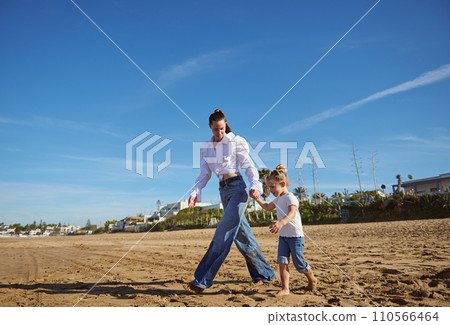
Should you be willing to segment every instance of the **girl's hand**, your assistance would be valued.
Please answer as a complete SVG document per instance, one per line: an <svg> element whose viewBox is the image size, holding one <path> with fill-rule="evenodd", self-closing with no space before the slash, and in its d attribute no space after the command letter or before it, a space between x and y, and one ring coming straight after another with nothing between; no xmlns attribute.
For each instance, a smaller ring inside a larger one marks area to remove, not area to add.
<svg viewBox="0 0 450 325"><path fill-rule="evenodd" d="M283 226L279 221L272 221L273 223L270 227L269 229L271 233L278 233L279 231Z"/></svg>
<svg viewBox="0 0 450 325"><path fill-rule="evenodd" d="M249 195L251 198L256 200L259 199L260 195L259 191L254 189L252 189L251 191L250 189Z"/></svg>
<svg viewBox="0 0 450 325"><path fill-rule="evenodd" d="M197 196L195 195L196 196L191 196L189 199L188 204L189 208L194 208L197 200Z"/></svg>

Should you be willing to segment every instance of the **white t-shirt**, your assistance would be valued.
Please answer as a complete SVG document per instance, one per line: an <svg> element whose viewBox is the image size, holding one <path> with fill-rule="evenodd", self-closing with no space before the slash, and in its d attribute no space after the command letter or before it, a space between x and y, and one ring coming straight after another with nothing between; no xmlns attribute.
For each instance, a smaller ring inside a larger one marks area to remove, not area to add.
<svg viewBox="0 0 450 325"><path fill-rule="evenodd" d="M282 220L288 213L290 205L296 205L296 214L294 218L287 224L283 226L279 232L279 236L288 237L303 237L304 235L302 228L302 223L299 211L298 209L299 203L296 197L292 193L288 192L288 193L281 196L277 197L272 201L276 206L277 216L278 221Z"/></svg>

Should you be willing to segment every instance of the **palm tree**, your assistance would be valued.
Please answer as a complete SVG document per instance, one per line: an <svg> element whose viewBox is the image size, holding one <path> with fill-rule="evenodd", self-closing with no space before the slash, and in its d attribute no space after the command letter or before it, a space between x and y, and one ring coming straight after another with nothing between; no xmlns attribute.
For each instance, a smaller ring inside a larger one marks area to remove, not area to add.
<svg viewBox="0 0 450 325"><path fill-rule="evenodd" d="M306 189L300 186L301 187L294 188L293 193L297 198L298 196L300 203L304 198L308 198L307 197Z"/></svg>
<svg viewBox="0 0 450 325"><path fill-rule="evenodd" d="M340 192L336 192L330 197L335 198L342 198L343 196Z"/></svg>
<svg viewBox="0 0 450 325"><path fill-rule="evenodd" d="M397 193L402 194L400 193L404 193L401 190L402 183L401 176L400 174L397 174L396 177L398 181L397 189Z"/></svg>
<svg viewBox="0 0 450 325"><path fill-rule="evenodd" d="M265 168L258 170L259 176L259 180L262 182L263 186L263 193L261 193L261 195L264 201L268 198L270 194L270 190L265 183L265 178L270 174L270 170ZM265 211L266 210L262 209L263 217L265 220ZM256 212L256 206L254 201L255 209Z"/></svg>
<svg viewBox="0 0 450 325"><path fill-rule="evenodd" d="M317 199L320 198L325 198L326 196L326 194L322 193L315 193L313 196L313 198Z"/></svg>
<svg viewBox="0 0 450 325"><path fill-rule="evenodd" d="M270 195L270 191L266 184L265 183L265 177L269 175L270 174L270 170L264 168L258 171L259 175L259 180L262 182L263 186L263 193L261 193L261 197L262 196L264 200Z"/></svg>
<svg viewBox="0 0 450 325"><path fill-rule="evenodd" d="M344 187L343 194L345 197L346 198L348 198L349 194L349 190L345 188Z"/></svg>
<svg viewBox="0 0 450 325"><path fill-rule="evenodd" d="M322 193L316 193L313 195L313 199L319 200L320 203L322 200L326 200L326 194Z"/></svg>

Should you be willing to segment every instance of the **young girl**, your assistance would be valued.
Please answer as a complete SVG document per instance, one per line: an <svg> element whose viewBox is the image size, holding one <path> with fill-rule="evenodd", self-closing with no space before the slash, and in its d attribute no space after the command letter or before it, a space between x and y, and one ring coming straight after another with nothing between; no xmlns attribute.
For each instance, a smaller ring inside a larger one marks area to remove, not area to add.
<svg viewBox="0 0 450 325"><path fill-rule="evenodd" d="M292 193L288 192L287 186L289 185L286 169L281 163L265 178L265 182L272 194L276 197L272 202L268 203L259 198L255 200L266 210L272 210L276 208L277 212L277 221L273 221L270 232L279 234L278 256L277 261L279 265L282 288L277 294L277 296L284 296L290 294L289 285L289 256L292 256L294 267L301 273L305 274L308 280L308 284L305 290L312 291L316 290L317 281L310 266L304 261L303 257L304 237L300 215L298 208L299 203L297 199Z"/></svg>
<svg viewBox="0 0 450 325"><path fill-rule="evenodd" d="M218 271L228 254L234 241L240 253L244 256L251 278L255 282L267 282L276 278L275 273L264 257L244 214L247 206L248 196L245 183L239 171L239 167L245 171L250 183L250 195L257 198L262 191L262 185L259 181L259 175L249 155L249 146L245 139L232 133L224 114L221 110L216 110L209 116L209 126L213 134L209 142L205 142L201 152L201 164L200 173L190 194L189 207L194 207L196 202L201 201L201 191L210 179L213 172L218 177L221 200L224 208L224 213L218 225L210 245L195 272L194 279L189 285L189 290L195 293L200 293L211 286Z"/></svg>

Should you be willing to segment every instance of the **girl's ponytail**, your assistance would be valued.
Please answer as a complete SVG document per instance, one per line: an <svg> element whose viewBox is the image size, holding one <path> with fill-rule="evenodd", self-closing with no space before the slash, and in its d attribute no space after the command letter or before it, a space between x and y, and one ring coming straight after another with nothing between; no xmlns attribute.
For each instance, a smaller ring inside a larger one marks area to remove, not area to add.
<svg viewBox="0 0 450 325"><path fill-rule="evenodd" d="M278 182L285 182L287 187L288 185L289 187L289 182L287 174L287 169L283 164L279 164L276 168L269 173L270 174L265 177L265 182L269 181L274 180Z"/></svg>

